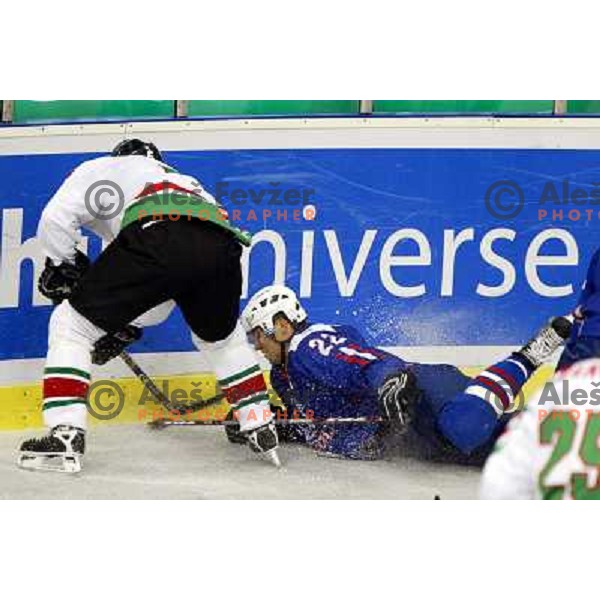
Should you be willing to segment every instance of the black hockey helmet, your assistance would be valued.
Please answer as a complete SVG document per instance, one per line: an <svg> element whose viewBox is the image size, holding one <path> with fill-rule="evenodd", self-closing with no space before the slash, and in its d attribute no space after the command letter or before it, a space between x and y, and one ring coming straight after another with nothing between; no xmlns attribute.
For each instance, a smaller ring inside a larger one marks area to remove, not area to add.
<svg viewBox="0 0 600 600"><path fill-rule="evenodd" d="M160 152L154 144L150 142L145 142L139 139L127 139L122 141L112 150L111 155L117 157L117 156L140 155L149 157L161 162L162 162L162 157Z"/></svg>

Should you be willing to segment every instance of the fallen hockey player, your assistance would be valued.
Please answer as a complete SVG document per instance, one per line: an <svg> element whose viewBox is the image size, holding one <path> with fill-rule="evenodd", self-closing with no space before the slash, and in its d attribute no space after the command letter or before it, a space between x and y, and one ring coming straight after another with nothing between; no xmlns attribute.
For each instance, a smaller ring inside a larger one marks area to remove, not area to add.
<svg viewBox="0 0 600 600"><path fill-rule="evenodd" d="M43 418L50 431L45 437L25 441L20 448L18 463L23 468L78 472L81 468L81 457L84 453L87 418L86 401L93 353L97 365L112 359L142 334L137 325L148 325L162 319L177 303L193 334L192 339L212 367L223 392L236 411L243 436L252 449L279 465L277 433L269 413L267 387L254 353L238 320L242 280L240 262L242 244L249 245L249 236L231 226L211 195L192 177L180 174L164 163L156 145L135 139L122 141L110 155L82 163L68 177L44 209L38 228L38 238L48 259L38 284L40 291L57 305L50 318L43 391ZM93 264L78 249L82 227L91 230L109 244ZM89 194L102 186L113 193L109 202L92 205Z"/></svg>
<svg viewBox="0 0 600 600"><path fill-rule="evenodd" d="M522 387L538 367L560 347L569 334L571 323L566 317L556 317L518 351L472 378L450 365L409 363L396 356L373 347L352 327L309 323L307 314L291 289L283 286L269 286L252 297L242 315L242 324L255 346L271 363L271 383L287 409L287 415L311 415L315 423L280 425L280 435L284 439L307 444L321 454L352 459L378 459L395 431L401 435L410 432L419 448L418 455L481 465L514 412L516 400ZM318 424L319 418L370 418L374 422ZM237 425L228 425L227 430L230 442L245 442L237 435Z"/></svg>

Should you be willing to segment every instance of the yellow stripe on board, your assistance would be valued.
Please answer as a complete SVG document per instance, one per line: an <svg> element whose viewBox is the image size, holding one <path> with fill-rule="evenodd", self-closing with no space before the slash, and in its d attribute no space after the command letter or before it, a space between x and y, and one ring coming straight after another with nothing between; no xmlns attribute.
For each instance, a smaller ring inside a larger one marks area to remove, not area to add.
<svg viewBox="0 0 600 600"><path fill-rule="evenodd" d="M114 415L109 419L99 419L90 415L90 424L143 423L160 416L161 407L153 401L153 396L137 378L116 378L116 379L92 381L92 386L89 398L93 409L101 416ZM0 387L0 430L9 430L42 427L42 386L40 381L33 384L23 384ZM153 378L155 383L173 402L191 402L212 397L217 394L215 378L207 373L190 376L171 376L163 378ZM217 405L194 414L194 418L223 418L228 410L226 401L222 401ZM119 386L123 394L122 410L117 410L121 403L117 392L110 387Z"/></svg>
<svg viewBox="0 0 600 600"><path fill-rule="evenodd" d="M42 427L42 389L40 381L32 384L25 384L0 387L0 430L12 430ZM143 424L155 418L167 415L153 399L151 394L137 378L120 378L101 381L118 385L123 391L124 402L122 408L117 415L105 420L98 419L90 415L90 424L95 425L109 424L138 423ZM192 376L173 376L162 378L153 378L156 384L173 402L191 402L212 397L217 393L215 377L208 374L199 374ZM94 408L101 415L111 414L119 404L119 400L115 392L101 386L100 381L95 381L91 396ZM542 367L524 387L525 398L529 398L553 373L553 367ZM223 400L217 405L193 414L193 418L207 418L223 419L228 411L228 404ZM479 367L462 369L469 375L474 376L483 369ZM108 409L108 413L101 410L103 406Z"/></svg>

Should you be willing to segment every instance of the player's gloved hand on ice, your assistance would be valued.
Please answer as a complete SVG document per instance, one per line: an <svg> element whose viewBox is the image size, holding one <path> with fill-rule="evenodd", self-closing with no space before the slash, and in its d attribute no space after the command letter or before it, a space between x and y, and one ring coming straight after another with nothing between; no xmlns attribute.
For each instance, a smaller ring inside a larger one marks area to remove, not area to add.
<svg viewBox="0 0 600 600"><path fill-rule="evenodd" d="M71 296L79 280L89 267L90 261L86 255L77 250L74 263L64 262L58 265L54 265L53 261L49 258L46 259L45 267L38 281L38 289L42 295L50 299L53 303L57 304Z"/></svg>
<svg viewBox="0 0 600 600"><path fill-rule="evenodd" d="M421 393L417 385L415 375L410 371L406 370L389 375L378 389L378 397L381 415L386 419L406 426L413 408L420 398Z"/></svg>
<svg viewBox="0 0 600 600"><path fill-rule="evenodd" d="M141 338L143 330L133 325L128 325L121 330L113 334L107 334L97 340L92 351L92 363L98 365L103 365L119 355L127 346Z"/></svg>
<svg viewBox="0 0 600 600"><path fill-rule="evenodd" d="M240 444L247 444L247 437L240 432L240 427L239 422L233 423L234 419L234 413L233 409L230 409L227 415L225 420L232 423L225 424L225 432L228 439L231 443Z"/></svg>

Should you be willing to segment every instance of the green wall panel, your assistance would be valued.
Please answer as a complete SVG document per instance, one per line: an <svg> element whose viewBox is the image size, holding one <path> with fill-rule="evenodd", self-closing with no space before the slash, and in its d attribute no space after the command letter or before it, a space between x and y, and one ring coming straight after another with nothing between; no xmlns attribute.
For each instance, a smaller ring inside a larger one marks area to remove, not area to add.
<svg viewBox="0 0 600 600"><path fill-rule="evenodd" d="M444 112L459 113L463 112L467 113L544 113L551 114L553 110L553 100L548 100L374 100L374 113L429 113Z"/></svg>
<svg viewBox="0 0 600 600"><path fill-rule="evenodd" d="M358 113L359 107L359 101L355 100L216 100L212 101L202 100L190 100L188 111L189 116L229 116L262 115L334 114Z"/></svg>
<svg viewBox="0 0 600 600"><path fill-rule="evenodd" d="M104 120L138 118L169 118L174 116L174 100L75 100L34 101L30 100L16 100L14 111L14 123L85 120Z"/></svg>
<svg viewBox="0 0 600 600"><path fill-rule="evenodd" d="M600 100L567 100L567 112L571 114L578 113L591 113L600 114Z"/></svg>
<svg viewBox="0 0 600 600"><path fill-rule="evenodd" d="M80 101L64 100L46 101L16 100L14 108L14 123L25 123L75 121L81 120L98 121L155 118L174 118L174 100L84 100ZM333 114L359 114L359 100L189 100L188 116L216 116L290 115ZM483 113L506 114L522 113L537 114L553 114L553 101L549 100L375 100L373 112L377 114L444 113ZM568 114L600 114L600 100L568 100Z"/></svg>

